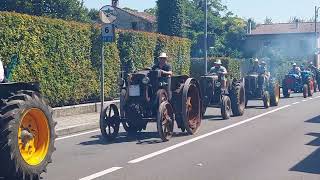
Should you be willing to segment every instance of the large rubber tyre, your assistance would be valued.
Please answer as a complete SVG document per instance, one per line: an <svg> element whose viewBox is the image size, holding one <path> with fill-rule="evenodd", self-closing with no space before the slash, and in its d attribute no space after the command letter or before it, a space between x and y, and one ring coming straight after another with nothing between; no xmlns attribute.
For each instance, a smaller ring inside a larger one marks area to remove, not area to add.
<svg viewBox="0 0 320 180"><path fill-rule="evenodd" d="M308 95L309 97L313 96L314 91L314 87L311 86L311 83L309 83L308 86Z"/></svg>
<svg viewBox="0 0 320 180"><path fill-rule="evenodd" d="M270 92L270 105L273 106L278 106L280 99L280 87L278 83L274 83L276 84L272 84L272 86L270 90L271 94Z"/></svg>
<svg viewBox="0 0 320 180"><path fill-rule="evenodd" d="M0 111L0 177L4 177L8 179L16 179L29 180L40 179L40 174L47 171L46 170L47 165L52 162L51 155L55 151L54 142L56 137L55 130L56 122L53 121L51 109L39 93L32 91L19 91L16 93L12 93L13 95L7 99L3 99L3 104Z"/></svg>
<svg viewBox="0 0 320 180"><path fill-rule="evenodd" d="M100 129L103 139L104 137L107 141L111 141L113 140L118 136L120 124L120 116L119 111L116 105L114 104L110 104L110 105L106 107L103 111L100 116Z"/></svg>
<svg viewBox="0 0 320 180"><path fill-rule="evenodd" d="M169 141L173 134L174 124L174 116L173 109L169 102L167 101L165 101L160 104L159 109L157 115L157 129L160 137L164 142Z"/></svg>
<svg viewBox="0 0 320 180"><path fill-rule="evenodd" d="M263 97L262 98L264 106L266 109L270 107L270 95L268 91L266 91L263 93Z"/></svg>
<svg viewBox="0 0 320 180"><path fill-rule="evenodd" d="M229 97L227 96L223 96L221 102L221 114L223 119L225 120L230 118L231 114L231 101Z"/></svg>
<svg viewBox="0 0 320 180"><path fill-rule="evenodd" d="M246 105L245 90L243 84L239 84L232 88L230 97L231 99L231 106L232 112L234 116L241 116L245 113L244 112Z"/></svg>
<svg viewBox="0 0 320 180"><path fill-rule="evenodd" d="M289 98L290 96L290 92L288 88L287 88L285 84L284 83L282 87L283 95L285 98Z"/></svg>
<svg viewBox="0 0 320 180"><path fill-rule="evenodd" d="M305 84L303 86L303 97L306 98L307 98L308 94L308 86L309 85Z"/></svg>

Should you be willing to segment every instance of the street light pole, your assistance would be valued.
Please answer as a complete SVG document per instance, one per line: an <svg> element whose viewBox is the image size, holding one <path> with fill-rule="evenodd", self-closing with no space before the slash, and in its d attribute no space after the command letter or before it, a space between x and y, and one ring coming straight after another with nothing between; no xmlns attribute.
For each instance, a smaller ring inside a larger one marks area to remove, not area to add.
<svg viewBox="0 0 320 180"><path fill-rule="evenodd" d="M317 20L319 13L319 11L320 7L315 6L315 16L314 20L315 26L315 49L316 49L314 62L316 66L317 68L318 66L318 47L319 49L318 44L318 40L317 25Z"/></svg>
<svg viewBox="0 0 320 180"><path fill-rule="evenodd" d="M204 43L205 59L205 74L207 74L208 66L208 49L207 45L208 47L207 41L208 43L208 4L207 0L205 0L205 36Z"/></svg>

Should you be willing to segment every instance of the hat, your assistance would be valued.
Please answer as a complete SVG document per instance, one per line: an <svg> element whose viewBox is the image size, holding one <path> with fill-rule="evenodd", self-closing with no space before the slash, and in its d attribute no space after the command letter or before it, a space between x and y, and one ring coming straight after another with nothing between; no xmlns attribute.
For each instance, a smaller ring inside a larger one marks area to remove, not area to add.
<svg viewBox="0 0 320 180"><path fill-rule="evenodd" d="M254 62L258 62L260 61L256 58L255 60L254 58Z"/></svg>
<svg viewBox="0 0 320 180"><path fill-rule="evenodd" d="M297 64L295 63L293 63L292 66L297 66Z"/></svg>
<svg viewBox="0 0 320 180"><path fill-rule="evenodd" d="M165 53L161 53L159 57L160 58L167 58L167 54Z"/></svg>
<svg viewBox="0 0 320 180"><path fill-rule="evenodd" d="M214 64L222 65L222 63L220 59L218 59Z"/></svg>

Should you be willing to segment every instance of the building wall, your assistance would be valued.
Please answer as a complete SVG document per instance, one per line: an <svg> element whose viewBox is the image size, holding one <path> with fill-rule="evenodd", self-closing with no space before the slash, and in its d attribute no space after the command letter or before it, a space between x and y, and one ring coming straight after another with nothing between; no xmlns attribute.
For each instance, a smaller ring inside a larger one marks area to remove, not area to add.
<svg viewBox="0 0 320 180"><path fill-rule="evenodd" d="M154 28L152 23L149 22L137 17L130 14L124 11L120 10L117 11L118 15L116 21L113 23L115 24L117 28L122 29L133 30L138 30L143 31L154 32L155 28Z"/></svg>
<svg viewBox="0 0 320 180"><path fill-rule="evenodd" d="M307 34L293 34L271 35L248 35L244 45L246 54L250 56L260 57L264 54L267 49L271 48L280 52L283 56L291 58L298 58L300 59L313 60L316 48L316 42L315 37L313 33ZM319 43L319 38L318 41Z"/></svg>

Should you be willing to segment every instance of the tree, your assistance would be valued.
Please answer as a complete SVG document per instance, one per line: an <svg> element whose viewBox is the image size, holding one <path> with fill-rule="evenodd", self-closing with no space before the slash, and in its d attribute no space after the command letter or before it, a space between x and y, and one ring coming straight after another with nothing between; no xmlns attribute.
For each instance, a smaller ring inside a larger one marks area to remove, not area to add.
<svg viewBox="0 0 320 180"><path fill-rule="evenodd" d="M268 17L266 17L264 21L264 24L273 24L272 19Z"/></svg>
<svg viewBox="0 0 320 180"><path fill-rule="evenodd" d="M158 32L159 32L166 35L177 36L181 36L183 35L184 17L184 5L183 7L184 0L158 0L157 2L158 12L157 10L158 28Z"/></svg>
<svg viewBox="0 0 320 180"><path fill-rule="evenodd" d="M154 8L145 9L144 12L148 13L148 14L156 16L157 14L157 8L156 7Z"/></svg>
<svg viewBox="0 0 320 180"><path fill-rule="evenodd" d="M45 16L53 18L59 18L67 20L73 20L83 22L87 22L90 20L88 14L88 9L84 7L84 2L76 0L4 0L0 7L0 11L14 11L16 12L39 16Z"/></svg>
<svg viewBox="0 0 320 180"><path fill-rule="evenodd" d="M89 17L91 21L95 21L95 22L99 20L100 19L99 16L99 11L95 9L90 9L89 13L88 14Z"/></svg>

